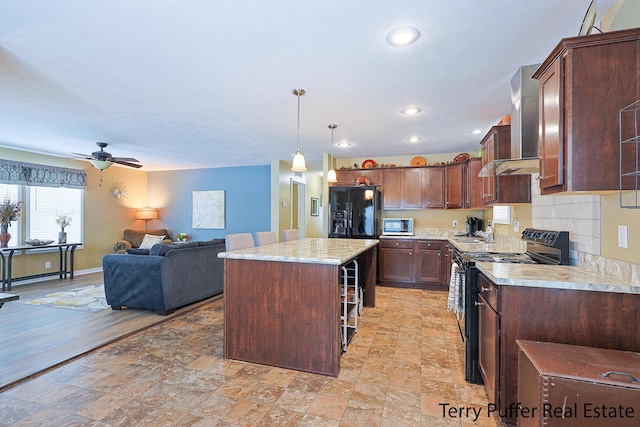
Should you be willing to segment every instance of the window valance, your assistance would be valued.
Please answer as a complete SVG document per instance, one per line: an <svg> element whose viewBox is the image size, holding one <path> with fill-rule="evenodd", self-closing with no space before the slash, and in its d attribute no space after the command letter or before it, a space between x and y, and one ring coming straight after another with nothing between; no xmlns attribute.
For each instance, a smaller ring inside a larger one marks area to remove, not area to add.
<svg viewBox="0 0 640 427"><path fill-rule="evenodd" d="M83 189L86 188L86 171L84 170L29 163L0 159L0 183L33 186L58 187L62 187Z"/></svg>

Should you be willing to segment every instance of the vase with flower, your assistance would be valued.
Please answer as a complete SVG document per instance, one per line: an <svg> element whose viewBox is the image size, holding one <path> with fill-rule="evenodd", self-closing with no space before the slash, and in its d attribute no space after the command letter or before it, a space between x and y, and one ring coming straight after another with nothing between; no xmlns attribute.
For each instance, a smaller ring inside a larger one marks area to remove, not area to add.
<svg viewBox="0 0 640 427"><path fill-rule="evenodd" d="M6 198L0 205L0 247L6 248L11 237L11 234L9 234L8 229L12 221L19 219L21 215L22 205L21 201L14 202L8 198Z"/></svg>
<svg viewBox="0 0 640 427"><path fill-rule="evenodd" d="M55 221L62 228L58 235L58 244L67 244L67 234L65 231L65 227L69 226L72 220L71 214L57 214Z"/></svg>

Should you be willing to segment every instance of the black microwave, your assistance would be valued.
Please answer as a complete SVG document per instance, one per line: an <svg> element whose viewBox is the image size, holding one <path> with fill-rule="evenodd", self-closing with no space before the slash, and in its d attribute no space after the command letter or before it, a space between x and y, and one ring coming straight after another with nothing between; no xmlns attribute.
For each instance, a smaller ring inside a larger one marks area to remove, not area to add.
<svg viewBox="0 0 640 427"><path fill-rule="evenodd" d="M382 235L414 235L414 218L382 218Z"/></svg>

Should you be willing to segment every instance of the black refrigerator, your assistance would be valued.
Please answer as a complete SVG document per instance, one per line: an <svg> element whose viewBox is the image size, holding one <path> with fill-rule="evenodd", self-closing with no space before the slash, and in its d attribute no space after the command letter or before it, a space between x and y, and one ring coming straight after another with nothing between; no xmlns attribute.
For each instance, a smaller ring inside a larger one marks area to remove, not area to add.
<svg viewBox="0 0 640 427"><path fill-rule="evenodd" d="M373 186L345 187L329 187L329 238L378 238L381 230L381 191Z"/></svg>

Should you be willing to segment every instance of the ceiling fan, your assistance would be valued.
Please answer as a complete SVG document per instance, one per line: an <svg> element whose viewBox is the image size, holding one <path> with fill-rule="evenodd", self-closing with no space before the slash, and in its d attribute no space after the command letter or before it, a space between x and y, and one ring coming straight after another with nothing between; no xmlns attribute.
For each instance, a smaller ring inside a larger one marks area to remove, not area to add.
<svg viewBox="0 0 640 427"><path fill-rule="evenodd" d="M114 157L103 149L109 145L103 142L98 142L96 143L101 149L88 155L77 153L72 153L82 157L89 161L95 168L101 171L106 169L115 164L136 168L141 168L142 164L136 164L140 161L134 158Z"/></svg>

